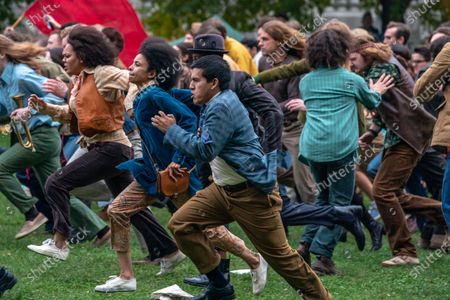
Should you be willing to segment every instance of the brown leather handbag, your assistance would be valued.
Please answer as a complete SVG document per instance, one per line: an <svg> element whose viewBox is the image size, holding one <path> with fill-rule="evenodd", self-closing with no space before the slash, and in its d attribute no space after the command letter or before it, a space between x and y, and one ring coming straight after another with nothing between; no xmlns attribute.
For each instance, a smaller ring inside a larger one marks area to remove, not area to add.
<svg viewBox="0 0 450 300"><path fill-rule="evenodd" d="M170 173L168 169L161 171L159 167L153 158L145 143L142 142L143 147L148 154L150 159L152 162L156 171L158 172L157 181L157 192L165 196L170 197L175 196L178 194L185 192L189 189L189 185L190 173L195 169L195 165L188 171L182 173L181 176L176 176L176 180L170 177Z"/></svg>
<svg viewBox="0 0 450 300"><path fill-rule="evenodd" d="M180 176L176 176L176 180L170 177L169 169L165 169L167 170L160 171L157 178L157 192L165 196L171 196L182 193L187 191L189 187L190 172L183 172Z"/></svg>

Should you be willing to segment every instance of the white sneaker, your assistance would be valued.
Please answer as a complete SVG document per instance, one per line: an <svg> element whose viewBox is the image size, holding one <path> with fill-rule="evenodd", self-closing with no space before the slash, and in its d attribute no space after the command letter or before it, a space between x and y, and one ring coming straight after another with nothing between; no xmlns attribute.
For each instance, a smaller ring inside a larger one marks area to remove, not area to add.
<svg viewBox="0 0 450 300"><path fill-rule="evenodd" d="M36 252L43 255L55 258L62 260L66 260L69 254L69 248L67 247L61 249L57 247L52 239L46 239L40 246L36 245L28 245L27 248L32 251Z"/></svg>
<svg viewBox="0 0 450 300"><path fill-rule="evenodd" d="M259 266L255 269L251 269L252 283L253 294L256 295L261 294L264 289L267 281L267 277L268 265L264 258L259 254L258 254L260 258L260 262Z"/></svg>
<svg viewBox="0 0 450 300"><path fill-rule="evenodd" d="M109 276L110 279L106 281L106 283L102 285L99 285L95 287L95 291L100 292L108 293L115 292L120 292L135 291L137 287L136 278L133 278L129 280L123 279L121 277L117 276Z"/></svg>
<svg viewBox="0 0 450 300"><path fill-rule="evenodd" d="M176 254L168 258L162 258L160 264L160 270L161 271L156 274L158 276L172 272L179 263L187 257L180 251L179 250Z"/></svg>

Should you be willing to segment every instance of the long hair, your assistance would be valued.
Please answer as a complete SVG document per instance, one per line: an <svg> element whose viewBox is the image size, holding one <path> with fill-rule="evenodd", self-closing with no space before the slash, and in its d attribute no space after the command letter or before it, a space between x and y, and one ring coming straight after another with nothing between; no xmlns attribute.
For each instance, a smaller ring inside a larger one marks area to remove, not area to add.
<svg viewBox="0 0 450 300"><path fill-rule="evenodd" d="M360 54L364 57L368 57L381 62L388 62L393 55L393 53L389 45L386 45L382 43L375 43L362 36L356 36L356 42L351 52L356 52Z"/></svg>
<svg viewBox="0 0 450 300"><path fill-rule="evenodd" d="M295 56L301 59L304 55L304 51L306 47L305 36L301 33L290 27L284 23L280 21L276 20L272 20L263 24L261 28L277 42L281 45L283 42L283 47L287 47L289 49L287 53Z"/></svg>
<svg viewBox="0 0 450 300"><path fill-rule="evenodd" d="M17 43L13 41L4 35L0 33L0 53L5 54L5 55L9 62L16 64L25 64L35 70L38 70L40 66L38 59L38 57L44 54L46 50L45 48L36 45L32 43L26 42Z"/></svg>

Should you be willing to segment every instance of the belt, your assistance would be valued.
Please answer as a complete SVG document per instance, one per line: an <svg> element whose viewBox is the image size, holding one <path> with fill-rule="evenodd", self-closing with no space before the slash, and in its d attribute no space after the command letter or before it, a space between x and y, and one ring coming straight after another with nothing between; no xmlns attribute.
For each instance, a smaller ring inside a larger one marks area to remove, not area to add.
<svg viewBox="0 0 450 300"><path fill-rule="evenodd" d="M252 186L248 181L247 181L234 185L228 185L222 186L225 191L230 193L234 193L239 192L248 188Z"/></svg>

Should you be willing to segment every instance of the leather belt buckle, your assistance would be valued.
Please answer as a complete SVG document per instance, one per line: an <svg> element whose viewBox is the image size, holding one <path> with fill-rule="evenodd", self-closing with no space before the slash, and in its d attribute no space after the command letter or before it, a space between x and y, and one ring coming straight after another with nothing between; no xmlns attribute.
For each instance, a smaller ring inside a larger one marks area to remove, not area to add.
<svg viewBox="0 0 450 300"><path fill-rule="evenodd" d="M229 185L223 186L223 187L226 192L233 193L239 192L245 189L250 187L251 186L249 182L247 181L234 185Z"/></svg>

